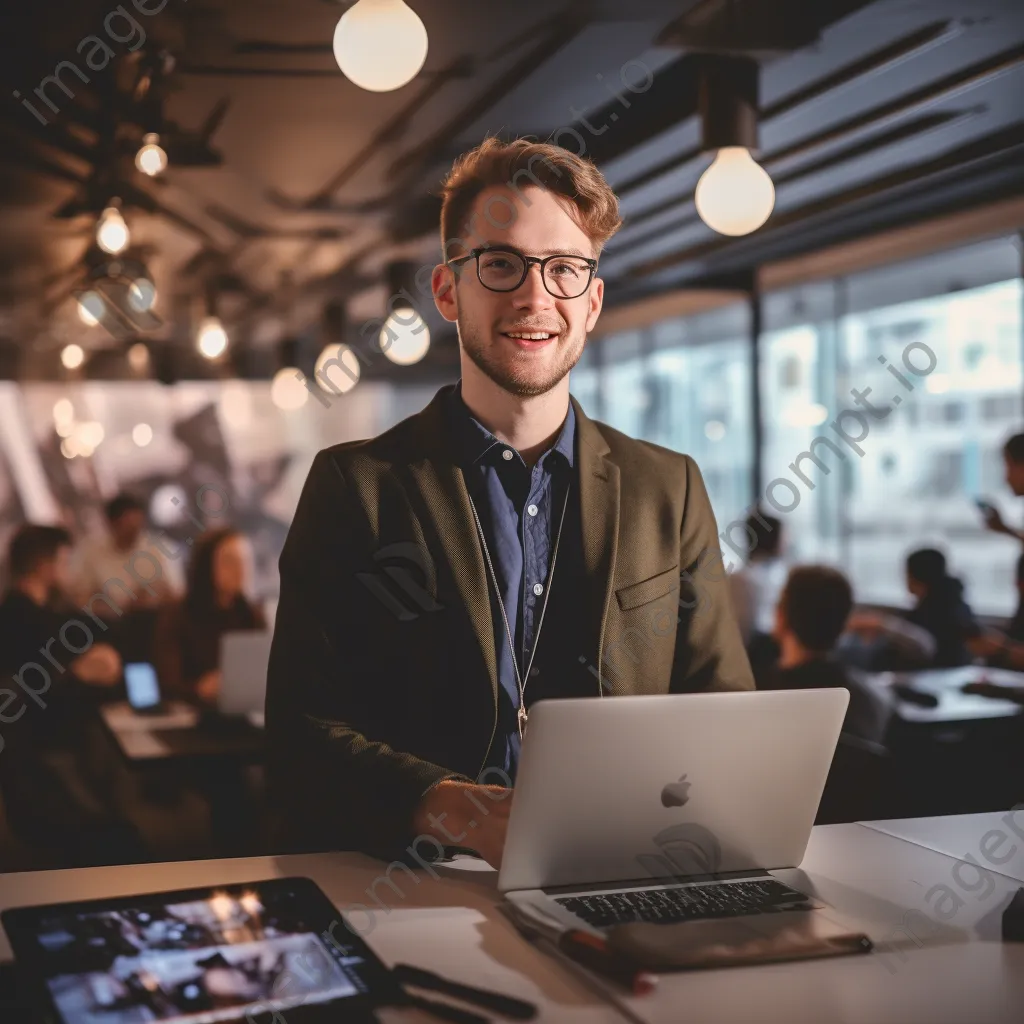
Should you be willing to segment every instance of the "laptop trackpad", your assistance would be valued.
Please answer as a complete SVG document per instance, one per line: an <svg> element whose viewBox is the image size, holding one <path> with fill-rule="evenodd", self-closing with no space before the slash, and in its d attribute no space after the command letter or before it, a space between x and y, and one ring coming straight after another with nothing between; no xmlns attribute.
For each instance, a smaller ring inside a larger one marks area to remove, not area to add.
<svg viewBox="0 0 1024 1024"><path fill-rule="evenodd" d="M657 970L688 969L739 965L869 952L873 947L867 936L829 918L827 912L802 910L768 913L736 918L688 921L665 924L635 922L609 927L605 933L609 945L642 966Z"/></svg>

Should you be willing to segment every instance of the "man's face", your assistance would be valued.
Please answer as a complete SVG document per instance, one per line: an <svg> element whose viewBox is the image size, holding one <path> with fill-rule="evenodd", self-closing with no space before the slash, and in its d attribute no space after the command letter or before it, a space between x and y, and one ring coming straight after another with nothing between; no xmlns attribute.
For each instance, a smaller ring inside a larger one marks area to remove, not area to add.
<svg viewBox="0 0 1024 1024"><path fill-rule="evenodd" d="M495 292L485 288L478 278L476 260L466 260L456 268L436 267L433 278L435 303L446 320L457 322L460 341L468 357L486 376L508 393L521 397L544 394L556 386L580 359L587 335L597 322L603 299L603 282L595 278L581 296L569 299L554 296L546 289L538 266L531 266L524 282L514 292ZM487 246L506 246L533 257L563 254L596 258L595 245L567 212L567 204L545 189L529 187L519 191L503 187L491 187L477 198L465 249ZM549 334L545 340L515 339L509 334ZM457 286L450 287L457 274Z"/></svg>
<svg viewBox="0 0 1024 1024"><path fill-rule="evenodd" d="M70 549L63 545L57 551L54 557L47 564L47 585L50 589L65 593L69 590L70 582Z"/></svg>
<svg viewBox="0 0 1024 1024"><path fill-rule="evenodd" d="M141 510L129 509L111 523L111 531L118 546L125 549L135 546L142 534L145 524L145 516Z"/></svg>
<svg viewBox="0 0 1024 1024"><path fill-rule="evenodd" d="M1024 463L1014 461L1014 460L1004 456L1004 460L1006 481L1015 496L1024 496Z"/></svg>

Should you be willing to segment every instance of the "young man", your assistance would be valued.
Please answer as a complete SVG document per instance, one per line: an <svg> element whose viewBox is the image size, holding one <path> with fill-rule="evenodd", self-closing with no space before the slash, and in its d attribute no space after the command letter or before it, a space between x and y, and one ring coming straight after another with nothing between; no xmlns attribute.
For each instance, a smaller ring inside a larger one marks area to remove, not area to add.
<svg viewBox="0 0 1024 1024"><path fill-rule="evenodd" d="M462 379L441 389L425 409L378 437L321 451L310 472L281 558L281 593L269 673L266 717L275 786L292 831L304 844L362 849L397 858L415 842L439 852L444 844L472 847L495 868L500 865L525 713L540 698L751 689L753 680L729 603L717 529L700 473L690 457L623 435L589 418L569 394L569 375L601 313L604 283L595 275L600 250L620 224L616 197L594 166L557 146L490 139L458 161L445 181L440 235L446 260L432 270L432 295L439 312L458 327Z"/></svg>
<svg viewBox="0 0 1024 1024"><path fill-rule="evenodd" d="M889 706L882 694L871 689L856 670L848 669L833 657L833 651L853 608L852 590L846 576L834 569L823 566L802 566L790 572L776 608L773 634L779 646L780 656L776 666L757 678L758 689L792 689L830 687L846 687L851 695L843 730L873 742L880 742L889 717Z"/></svg>
<svg viewBox="0 0 1024 1024"><path fill-rule="evenodd" d="M0 786L11 827L40 856L53 855L52 866L104 863L132 858L139 852L130 829L112 817L105 794L89 781L96 749L85 737L96 734L90 706L121 680L121 661L111 646L88 638L85 631L99 632L93 620L80 611L65 616L51 609L53 598L66 590L70 535L62 528L27 524L17 531L9 544L8 567L11 585L0 604L0 673L6 684L0 691L4 713L0 749Z"/></svg>
<svg viewBox="0 0 1024 1024"><path fill-rule="evenodd" d="M907 587L916 600L915 606L906 615L907 621L927 631L935 640L935 652L932 663L936 667L955 667L967 664L973 659L967 645L982 631L964 597L964 588L961 581L948 573L945 555L937 549L925 548L914 551L907 557L906 566Z"/></svg>
<svg viewBox="0 0 1024 1024"><path fill-rule="evenodd" d="M5 676L20 673L24 665L37 664L52 678L66 675L86 685L104 687L115 685L120 680L121 666L116 650L103 643L84 644L84 633L77 629L65 631L68 644L63 643L61 631L69 619L53 611L53 599L67 593L69 556L72 541L67 531L60 527L27 525L20 528L11 539L8 552L9 589L0 602L0 670ZM81 655L72 652L83 646L88 647ZM54 698L61 691L58 684L54 689ZM35 678L32 672L26 672L25 679ZM86 618L87 629L92 623Z"/></svg>
<svg viewBox="0 0 1024 1024"><path fill-rule="evenodd" d="M1010 437L1004 444L1003 454L1006 483L1016 497L1024 496L1024 432ZM996 508L991 508L985 514L986 526L991 530L1024 541L1024 532L1007 525Z"/></svg>
<svg viewBox="0 0 1024 1024"><path fill-rule="evenodd" d="M107 535L86 540L72 558L72 585L75 598L84 604L98 593L108 593L115 606L104 600L95 602L97 613L110 621L117 621L126 611L144 608L152 608L172 598L179 587L180 581L177 569L172 567L161 551L159 545L145 542L146 514L145 506L131 494L120 494L108 502L105 508ZM149 582L149 589L140 583L139 579Z"/></svg>

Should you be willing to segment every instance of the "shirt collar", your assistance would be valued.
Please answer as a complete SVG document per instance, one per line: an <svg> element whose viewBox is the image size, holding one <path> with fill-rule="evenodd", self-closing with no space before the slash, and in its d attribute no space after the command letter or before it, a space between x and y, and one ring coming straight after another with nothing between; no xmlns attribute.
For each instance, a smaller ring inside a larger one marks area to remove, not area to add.
<svg viewBox="0 0 1024 1024"><path fill-rule="evenodd" d="M461 389L461 379L452 386L445 404L447 418L454 442L459 465L466 468L480 461L496 446L503 448L507 446L492 434L473 414L462 398ZM571 468L574 463L575 431L576 417L570 401L567 415L554 443L540 459L545 460L551 452L557 452Z"/></svg>

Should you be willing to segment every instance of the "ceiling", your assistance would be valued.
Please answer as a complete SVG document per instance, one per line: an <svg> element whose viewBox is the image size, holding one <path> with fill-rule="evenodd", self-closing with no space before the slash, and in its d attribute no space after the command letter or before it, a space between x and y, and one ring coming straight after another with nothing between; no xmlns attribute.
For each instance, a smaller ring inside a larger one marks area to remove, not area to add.
<svg viewBox="0 0 1024 1024"><path fill-rule="evenodd" d="M315 0L41 0L11 12L19 21L2 27L5 100L0 120L0 376L60 378L59 350L73 340L91 353L83 372L96 377L123 377L129 335L80 324L73 296L86 275L97 210L115 190L124 200L135 254L147 262L159 291L158 320L146 335L160 379L233 373L268 377L276 368L283 339L308 360L327 339L360 341L360 327L385 309L387 266L397 258L432 264L439 252L437 184L455 157L491 133L548 137L595 160L619 195L626 223L601 260L609 307L680 288L741 288L758 265L936 214L1024 192L1024 3L1016 0L520 0L515 5L461 0L408 0L427 26L431 46L423 73L393 94L366 93L344 78L332 58L329 41L345 3ZM711 157L700 153L695 68L701 51L752 53L761 60L761 159L777 185L776 211L763 229L741 240L717 236L696 217L692 190ZM452 329L427 309L435 343L421 365L400 368L378 359L368 373L413 379L450 373L458 354ZM231 360L219 369L196 356L192 336L212 294L232 337ZM147 179L131 162L146 122L161 117L172 165L162 179ZM89 82L66 66L60 76L73 96L50 84L51 110L33 92L61 61L75 62ZM147 94L139 94L148 69L158 69ZM22 104L31 99L47 124Z"/></svg>

